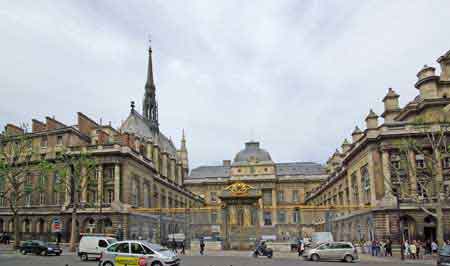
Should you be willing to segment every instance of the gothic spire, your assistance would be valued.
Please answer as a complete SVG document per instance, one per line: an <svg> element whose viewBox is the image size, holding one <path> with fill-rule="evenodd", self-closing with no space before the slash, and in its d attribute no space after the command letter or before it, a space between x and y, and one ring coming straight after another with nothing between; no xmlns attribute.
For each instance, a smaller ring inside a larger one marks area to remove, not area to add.
<svg viewBox="0 0 450 266"><path fill-rule="evenodd" d="M186 144L185 132L183 128L182 133L181 146L181 150L184 151L188 150L187 149Z"/></svg>
<svg viewBox="0 0 450 266"><path fill-rule="evenodd" d="M147 78L145 86L145 90L143 104L143 114L144 118L148 120L151 128L157 131L159 127L158 116L158 108L156 100L156 96L155 94L156 88L154 82L153 74L152 55L152 49L150 45L148 52L149 52L148 61Z"/></svg>
<svg viewBox="0 0 450 266"><path fill-rule="evenodd" d="M148 50L149 54L148 61L147 78L145 86L146 91L155 91L156 88L155 87L153 75L153 71L152 54L152 49L150 45Z"/></svg>

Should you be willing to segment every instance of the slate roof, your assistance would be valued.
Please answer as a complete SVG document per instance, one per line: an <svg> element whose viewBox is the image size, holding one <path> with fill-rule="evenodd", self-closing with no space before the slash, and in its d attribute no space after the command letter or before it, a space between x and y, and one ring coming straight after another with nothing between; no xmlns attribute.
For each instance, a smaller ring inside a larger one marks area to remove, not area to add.
<svg viewBox="0 0 450 266"><path fill-rule="evenodd" d="M124 132L133 133L140 137L145 137L151 139L160 145L161 150L169 153L174 156L176 156L176 148L170 139L166 137L163 133L160 132L158 133L151 129L151 128L147 120L138 113L136 111L132 111L128 117L123 123L119 129Z"/></svg>
<svg viewBox="0 0 450 266"><path fill-rule="evenodd" d="M291 163L277 163L276 166L277 172L277 176L296 175L303 175L307 176L316 175L325 175L326 171L324 167L320 164L312 162L295 162Z"/></svg>
<svg viewBox="0 0 450 266"><path fill-rule="evenodd" d="M192 169L190 174L188 178L194 179L199 178L212 178L225 177L229 177L230 173L230 166L201 166L194 169Z"/></svg>
<svg viewBox="0 0 450 266"><path fill-rule="evenodd" d="M275 164L277 172L277 176L307 176L322 175L326 175L325 168L321 165L317 163L311 162L295 162L291 163L279 163ZM192 170L188 178L186 179L216 178L228 178L230 175L230 166L200 166Z"/></svg>

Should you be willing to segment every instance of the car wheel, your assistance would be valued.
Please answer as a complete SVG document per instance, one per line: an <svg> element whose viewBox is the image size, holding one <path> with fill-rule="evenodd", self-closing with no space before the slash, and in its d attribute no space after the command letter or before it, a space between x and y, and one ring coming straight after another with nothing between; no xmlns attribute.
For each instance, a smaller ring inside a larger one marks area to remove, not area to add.
<svg viewBox="0 0 450 266"><path fill-rule="evenodd" d="M273 254L270 254L267 256L270 260L272 258Z"/></svg>
<svg viewBox="0 0 450 266"><path fill-rule="evenodd" d="M163 265L159 262L157 261L151 264L153 266L161 266Z"/></svg>
<svg viewBox="0 0 450 266"><path fill-rule="evenodd" d="M312 261L316 261L316 262L320 260L320 258L318 254L313 254L311 257Z"/></svg>
<svg viewBox="0 0 450 266"><path fill-rule="evenodd" d="M41 251L40 255L43 256L47 256L47 252L48 251L44 250L42 251Z"/></svg>
<svg viewBox="0 0 450 266"><path fill-rule="evenodd" d="M88 259L88 255L86 253L82 253L80 256L81 260L83 261L87 261Z"/></svg>
<svg viewBox="0 0 450 266"><path fill-rule="evenodd" d="M347 255L344 257L344 261L348 263L353 262L353 257L351 255Z"/></svg>
<svg viewBox="0 0 450 266"><path fill-rule="evenodd" d="M103 266L115 266L110 262L106 262L101 265Z"/></svg>
<svg viewBox="0 0 450 266"><path fill-rule="evenodd" d="M21 252L24 256L25 255L27 254L26 250L22 249L24 250L21 250Z"/></svg>

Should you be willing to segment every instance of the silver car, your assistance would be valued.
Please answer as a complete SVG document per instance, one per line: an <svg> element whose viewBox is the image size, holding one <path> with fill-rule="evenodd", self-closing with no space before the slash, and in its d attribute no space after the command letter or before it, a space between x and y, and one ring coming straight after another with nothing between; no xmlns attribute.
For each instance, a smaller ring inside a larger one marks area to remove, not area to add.
<svg viewBox="0 0 450 266"><path fill-rule="evenodd" d="M180 260L175 253L162 246L145 241L135 240L129 240L117 242L109 246L106 250L102 252L99 264L99 266L141 266L180 266Z"/></svg>
<svg viewBox="0 0 450 266"><path fill-rule="evenodd" d="M328 243L323 243L316 246L306 251L303 256L307 260L319 261L322 260L337 260L342 261L351 262L359 260L357 250L352 243L348 242L326 242Z"/></svg>

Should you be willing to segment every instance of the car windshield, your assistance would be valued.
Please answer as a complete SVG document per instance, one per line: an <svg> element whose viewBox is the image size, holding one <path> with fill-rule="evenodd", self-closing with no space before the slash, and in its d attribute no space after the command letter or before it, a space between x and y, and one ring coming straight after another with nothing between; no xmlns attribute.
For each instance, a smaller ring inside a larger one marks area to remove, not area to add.
<svg viewBox="0 0 450 266"><path fill-rule="evenodd" d="M158 252L167 251L169 250L165 247L161 246L157 244L150 243L146 241L143 241L144 244L152 250Z"/></svg>
<svg viewBox="0 0 450 266"><path fill-rule="evenodd" d="M109 244L109 245L113 244L117 242L117 240L113 238L109 239L107 239L107 240Z"/></svg>
<svg viewBox="0 0 450 266"><path fill-rule="evenodd" d="M443 256L450 256L450 245L446 245L444 246L440 249L439 254Z"/></svg>
<svg viewBox="0 0 450 266"><path fill-rule="evenodd" d="M33 242L38 244L42 246L45 246L47 244L45 242L38 240L37 240L33 241Z"/></svg>

